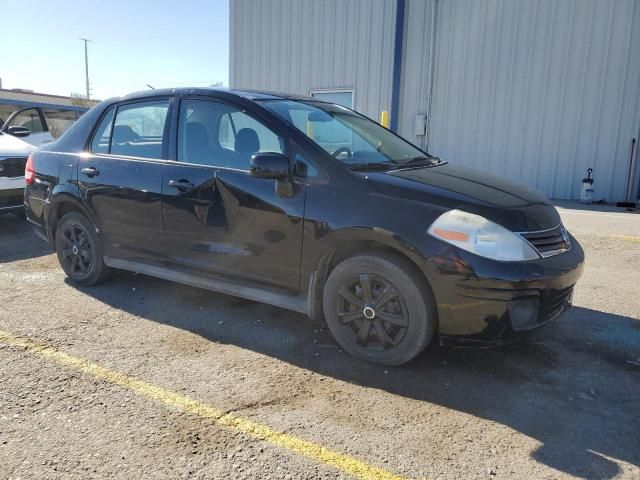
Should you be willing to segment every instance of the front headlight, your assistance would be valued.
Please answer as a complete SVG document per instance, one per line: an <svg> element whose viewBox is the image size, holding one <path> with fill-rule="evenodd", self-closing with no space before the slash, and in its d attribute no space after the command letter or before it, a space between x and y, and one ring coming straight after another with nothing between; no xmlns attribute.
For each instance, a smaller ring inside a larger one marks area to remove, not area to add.
<svg viewBox="0 0 640 480"><path fill-rule="evenodd" d="M540 257L531 245L518 235L503 227L481 216L458 210L451 210L441 215L428 229L429 234L441 240L477 255L496 260L505 261L520 261L536 259Z"/></svg>

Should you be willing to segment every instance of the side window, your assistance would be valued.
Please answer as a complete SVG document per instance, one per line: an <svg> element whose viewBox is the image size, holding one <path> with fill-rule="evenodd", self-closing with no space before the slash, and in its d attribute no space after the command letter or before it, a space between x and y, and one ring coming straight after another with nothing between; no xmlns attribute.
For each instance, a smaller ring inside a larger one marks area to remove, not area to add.
<svg viewBox="0 0 640 480"><path fill-rule="evenodd" d="M283 140L271 130L256 119L241 111L237 110L229 114L231 124L235 132L234 150L238 153L246 152L249 149L257 148L252 154L258 152L284 153L284 149ZM257 140L257 145L254 141Z"/></svg>
<svg viewBox="0 0 640 480"><path fill-rule="evenodd" d="M115 108L111 107L107 113L103 117L99 125L94 134L91 144L91 151L95 153L109 153L109 144Z"/></svg>
<svg viewBox="0 0 640 480"><path fill-rule="evenodd" d="M22 111L17 114L12 120L10 126L17 126L24 127L29 129L31 133L40 133L44 131L44 126L39 115L38 111L34 108L30 108Z"/></svg>
<svg viewBox="0 0 640 480"><path fill-rule="evenodd" d="M123 155L144 158L161 158L163 137L169 104L168 100L159 100L125 105L118 107L112 133L110 154Z"/></svg>
<svg viewBox="0 0 640 480"><path fill-rule="evenodd" d="M178 131L178 161L237 169L248 170L251 156L258 152L269 152L284 153L284 140L262 123L235 107L221 102L206 100L183 100L180 107Z"/></svg>

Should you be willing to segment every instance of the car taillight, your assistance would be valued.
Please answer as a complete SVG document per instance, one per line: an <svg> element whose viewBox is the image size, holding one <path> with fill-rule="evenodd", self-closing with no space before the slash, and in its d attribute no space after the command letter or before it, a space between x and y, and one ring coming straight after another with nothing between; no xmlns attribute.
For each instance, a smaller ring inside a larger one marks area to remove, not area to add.
<svg viewBox="0 0 640 480"><path fill-rule="evenodd" d="M30 154L29 156L25 166L25 180L27 185L29 185L33 183L34 182L35 172L33 164L32 156Z"/></svg>

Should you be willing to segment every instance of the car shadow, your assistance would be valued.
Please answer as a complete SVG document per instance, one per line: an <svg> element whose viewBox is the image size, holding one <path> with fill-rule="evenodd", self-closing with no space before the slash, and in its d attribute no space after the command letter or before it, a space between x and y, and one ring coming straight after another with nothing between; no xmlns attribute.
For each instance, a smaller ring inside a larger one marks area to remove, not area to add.
<svg viewBox="0 0 640 480"><path fill-rule="evenodd" d="M510 346L490 349L445 349L433 344L418 359L402 367L386 368L362 362L341 351L323 325L312 322L305 316L281 309L139 275L120 272L105 285L81 290L113 307L146 319L192 332L214 342L239 346L336 379L456 410L505 425L539 441L541 445L532 455L537 461L561 471L586 479L612 478L620 473L618 465L607 457L640 466L640 418L637 414L640 395L640 368L629 361L640 358L640 322L628 317L577 307L567 312L561 320L530 336L524 341Z"/></svg>
<svg viewBox="0 0 640 480"><path fill-rule="evenodd" d="M0 215L0 263L3 263L43 256L52 253L47 242L37 236L30 224L25 220L13 214L7 214L5 215Z"/></svg>

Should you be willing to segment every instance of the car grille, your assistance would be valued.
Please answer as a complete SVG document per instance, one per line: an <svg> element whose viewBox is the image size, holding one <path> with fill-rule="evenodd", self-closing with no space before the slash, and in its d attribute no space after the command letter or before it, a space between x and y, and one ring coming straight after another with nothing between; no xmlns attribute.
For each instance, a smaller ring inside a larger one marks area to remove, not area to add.
<svg viewBox="0 0 640 480"><path fill-rule="evenodd" d="M24 176L27 159L26 157L10 157L8 158L0 159L0 177L20 177Z"/></svg>
<svg viewBox="0 0 640 480"><path fill-rule="evenodd" d="M568 234L562 224L552 229L538 231L524 232L520 232L520 235L532 245L537 250L540 255L544 258L559 254L569 250L571 246L570 240Z"/></svg>
<svg viewBox="0 0 640 480"><path fill-rule="evenodd" d="M542 292L542 296L539 317L539 322L542 323L554 319L565 311L571 304L574 286L557 290L553 289Z"/></svg>

